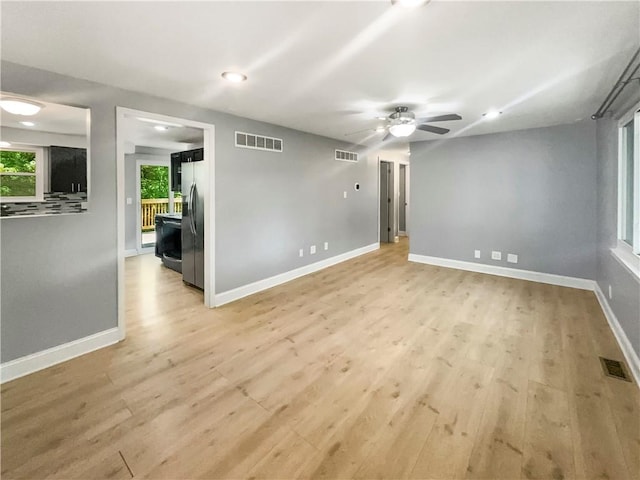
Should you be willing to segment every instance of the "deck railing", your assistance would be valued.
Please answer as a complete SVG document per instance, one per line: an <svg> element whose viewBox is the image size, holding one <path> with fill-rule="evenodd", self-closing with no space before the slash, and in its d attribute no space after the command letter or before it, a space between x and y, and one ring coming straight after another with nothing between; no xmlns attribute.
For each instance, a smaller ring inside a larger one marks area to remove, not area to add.
<svg viewBox="0 0 640 480"><path fill-rule="evenodd" d="M168 197L163 199L141 199L141 209L142 229L143 231L154 230L155 226L155 214L169 213L169 201ZM182 198L174 198L174 212L179 214L182 210Z"/></svg>

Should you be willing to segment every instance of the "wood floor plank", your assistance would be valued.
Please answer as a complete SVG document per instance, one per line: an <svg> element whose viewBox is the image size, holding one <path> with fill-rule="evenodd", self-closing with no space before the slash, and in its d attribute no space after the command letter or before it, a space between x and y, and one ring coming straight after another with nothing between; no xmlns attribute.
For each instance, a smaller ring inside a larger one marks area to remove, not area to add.
<svg viewBox="0 0 640 480"><path fill-rule="evenodd" d="M296 478L421 479L607 478L624 480L640 469L640 395L636 385L603 376L597 355L623 358L592 292L407 262L408 244L404 241L212 310L203 306L202 292L182 284L181 276L163 267L152 254L126 260L127 338L122 342L0 386L2 463L0 473L3 479L78 478L127 478L292 479Z"/></svg>

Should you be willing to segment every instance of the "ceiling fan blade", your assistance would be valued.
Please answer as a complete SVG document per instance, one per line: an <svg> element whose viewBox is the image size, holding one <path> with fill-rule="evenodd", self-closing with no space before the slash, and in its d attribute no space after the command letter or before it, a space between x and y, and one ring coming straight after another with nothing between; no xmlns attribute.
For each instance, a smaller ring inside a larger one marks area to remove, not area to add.
<svg viewBox="0 0 640 480"><path fill-rule="evenodd" d="M442 115L423 118L418 119L422 122L435 122L444 121L461 120L462 118L460 115L456 114L445 114L447 115Z"/></svg>
<svg viewBox="0 0 640 480"><path fill-rule="evenodd" d="M383 138L382 140L383 142L389 139L392 135L389 131Z"/></svg>
<svg viewBox="0 0 640 480"><path fill-rule="evenodd" d="M417 125L417 129L424 131L433 133L438 134L444 134L449 132L450 130L448 129L430 125L425 124Z"/></svg>

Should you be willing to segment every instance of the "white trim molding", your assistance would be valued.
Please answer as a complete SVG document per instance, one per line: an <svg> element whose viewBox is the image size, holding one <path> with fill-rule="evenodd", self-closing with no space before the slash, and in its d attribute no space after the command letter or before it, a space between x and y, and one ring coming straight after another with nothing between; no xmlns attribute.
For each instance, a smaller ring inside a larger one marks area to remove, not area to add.
<svg viewBox="0 0 640 480"><path fill-rule="evenodd" d="M124 253L125 258L136 256L138 255L138 250L136 249L126 249Z"/></svg>
<svg viewBox="0 0 640 480"><path fill-rule="evenodd" d="M122 339L118 328L112 328L86 337L63 344L4 363L0 367L0 383L4 383L35 372L58 364L91 352L114 344L118 342Z"/></svg>
<svg viewBox="0 0 640 480"><path fill-rule="evenodd" d="M596 283L594 280L530 271L498 266L489 265L450 259L413 254L409 254L408 260L414 262L438 266L494 275L555 285L580 289L594 291Z"/></svg>
<svg viewBox="0 0 640 480"><path fill-rule="evenodd" d="M599 285L596 282L595 293L609 325L621 349L638 387L640 388L640 359L634 349L626 334L622 328L619 322Z"/></svg>
<svg viewBox="0 0 640 480"><path fill-rule="evenodd" d="M216 306L220 306L259 292L265 290L326 268L376 250L380 247L380 243L374 243L327 259L258 281L231 290L215 294Z"/></svg>

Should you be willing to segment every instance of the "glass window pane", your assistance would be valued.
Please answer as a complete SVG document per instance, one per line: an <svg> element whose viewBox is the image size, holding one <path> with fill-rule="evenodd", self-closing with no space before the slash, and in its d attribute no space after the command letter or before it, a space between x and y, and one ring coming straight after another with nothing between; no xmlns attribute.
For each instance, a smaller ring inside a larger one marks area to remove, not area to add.
<svg viewBox="0 0 640 480"><path fill-rule="evenodd" d="M36 179L35 175L0 175L0 196L5 197L21 197L36 196Z"/></svg>
<svg viewBox="0 0 640 480"><path fill-rule="evenodd" d="M35 152L26 152L20 151L2 150L0 153L0 172L36 173L36 156Z"/></svg>
<svg viewBox="0 0 640 480"><path fill-rule="evenodd" d="M633 245L633 232L634 204L633 200L634 196L634 158L633 154L634 150L634 131L633 120L624 126L625 137L624 154L624 160L626 168L626 176L623 184L625 200L625 209L623 213L624 230L625 234L623 240L630 245Z"/></svg>

